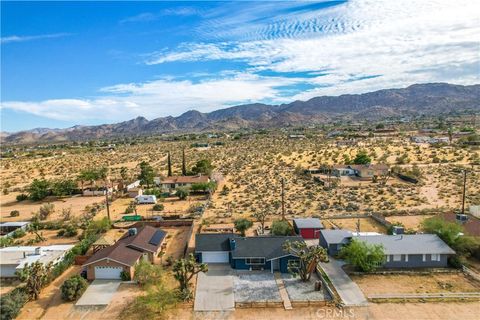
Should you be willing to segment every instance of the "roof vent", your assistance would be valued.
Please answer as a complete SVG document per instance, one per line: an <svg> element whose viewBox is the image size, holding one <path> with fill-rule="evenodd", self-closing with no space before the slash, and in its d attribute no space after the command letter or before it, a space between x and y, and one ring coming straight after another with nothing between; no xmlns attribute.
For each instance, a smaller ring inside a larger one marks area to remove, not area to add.
<svg viewBox="0 0 480 320"><path fill-rule="evenodd" d="M468 220L468 216L465 214L456 214L456 221L460 223L464 223Z"/></svg>
<svg viewBox="0 0 480 320"><path fill-rule="evenodd" d="M129 228L128 230L128 234L129 236L133 236L137 234L138 233L137 228Z"/></svg>

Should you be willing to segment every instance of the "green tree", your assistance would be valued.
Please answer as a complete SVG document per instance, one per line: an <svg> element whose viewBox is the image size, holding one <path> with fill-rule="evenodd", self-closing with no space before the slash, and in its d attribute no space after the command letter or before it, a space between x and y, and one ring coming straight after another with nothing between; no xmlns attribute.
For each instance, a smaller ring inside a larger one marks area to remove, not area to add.
<svg viewBox="0 0 480 320"><path fill-rule="evenodd" d="M212 172L214 167L213 166L210 161L211 160L203 159L201 160L199 160L192 168L192 173L195 174L200 174L207 175L209 176Z"/></svg>
<svg viewBox="0 0 480 320"><path fill-rule="evenodd" d="M21 309L25 304L28 300L28 296L25 291L23 287L18 287L8 293L0 296L0 320L10 320L15 319L18 315Z"/></svg>
<svg viewBox="0 0 480 320"><path fill-rule="evenodd" d="M153 285L160 282L162 278L163 274L163 270L161 265L154 265L147 261L141 260L137 265L135 269L134 275L134 279L137 281L139 285L144 287L149 285Z"/></svg>
<svg viewBox="0 0 480 320"><path fill-rule="evenodd" d="M208 272L208 268L207 264L201 263L197 263L195 258L193 254L188 254L190 255L186 258L175 261L173 265L172 270L174 274L175 279L179 282L179 287L181 298L186 301L192 297L189 286L190 281L194 276L200 272Z"/></svg>
<svg viewBox="0 0 480 320"><path fill-rule="evenodd" d="M299 261L293 264L288 265L288 271L294 276L299 275L302 281L306 282L310 280L311 275L315 270L316 267L319 262L327 262L328 260L327 250L319 246L309 246L303 241L286 241L284 245L284 250L295 256L299 257Z"/></svg>
<svg viewBox="0 0 480 320"><path fill-rule="evenodd" d="M138 177L139 180L142 185L146 185L148 187L147 188L154 183L154 179L155 173L153 168L150 164L145 161L142 161L139 165L140 169L140 173Z"/></svg>
<svg viewBox="0 0 480 320"><path fill-rule="evenodd" d="M291 226L287 221L283 220L277 220L272 222L271 231L273 235L280 236L286 236L291 235L293 230Z"/></svg>
<svg viewBox="0 0 480 320"><path fill-rule="evenodd" d="M175 194L178 196L180 200L186 200L190 193L188 189L184 187L178 187Z"/></svg>
<svg viewBox="0 0 480 320"><path fill-rule="evenodd" d="M353 239L348 245L343 247L340 251L339 256L353 266L358 269L364 272L371 272L373 271L385 262L385 255L384 250L382 245L371 245L359 240Z"/></svg>
<svg viewBox="0 0 480 320"><path fill-rule="evenodd" d="M193 191L202 191L206 192L206 191L210 192L215 190L216 188L216 183L212 181L210 182L200 183L196 183L192 184L191 189Z"/></svg>
<svg viewBox="0 0 480 320"><path fill-rule="evenodd" d="M43 179L37 180L39 179L34 179L33 181L27 189L27 190L29 194L29 198L34 201L38 201L43 199L49 195L50 193L50 184L47 180Z"/></svg>
<svg viewBox="0 0 480 320"><path fill-rule="evenodd" d="M63 196L72 195L75 190L77 189L77 185L75 181L70 179L65 179L61 180L55 181L52 184L52 191L55 196Z"/></svg>
<svg viewBox="0 0 480 320"><path fill-rule="evenodd" d="M79 275L75 275L64 281L61 287L61 296L64 301L73 301L77 300L81 296L88 286L88 282L83 278Z"/></svg>
<svg viewBox="0 0 480 320"><path fill-rule="evenodd" d="M253 222L245 218L238 218L240 219L236 219L234 222L235 229L241 233L241 236L245 237L245 234L246 230L247 230L253 226Z"/></svg>
<svg viewBox="0 0 480 320"><path fill-rule="evenodd" d="M356 154L356 156L353 161L353 163L358 165L365 164L369 164L371 163L371 159L367 153L366 151L362 150Z"/></svg>
<svg viewBox="0 0 480 320"><path fill-rule="evenodd" d="M38 261L31 264L26 264L22 270L18 274L20 280L25 283L25 289L30 299L37 300L39 296L41 290L49 281L49 274L52 268L52 264L45 265Z"/></svg>

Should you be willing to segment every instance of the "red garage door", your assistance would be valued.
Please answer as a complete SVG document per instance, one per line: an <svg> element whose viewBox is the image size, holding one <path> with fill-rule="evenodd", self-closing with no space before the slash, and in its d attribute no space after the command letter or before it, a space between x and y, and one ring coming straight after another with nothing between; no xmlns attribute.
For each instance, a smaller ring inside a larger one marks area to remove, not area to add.
<svg viewBox="0 0 480 320"><path fill-rule="evenodd" d="M320 230L321 229L307 228L305 229L301 229L300 231L300 235L305 239L314 239L319 238Z"/></svg>

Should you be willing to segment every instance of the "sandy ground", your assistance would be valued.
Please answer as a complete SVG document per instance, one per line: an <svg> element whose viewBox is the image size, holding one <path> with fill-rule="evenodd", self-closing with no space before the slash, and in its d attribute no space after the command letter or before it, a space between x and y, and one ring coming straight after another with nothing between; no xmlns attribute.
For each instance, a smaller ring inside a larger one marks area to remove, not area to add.
<svg viewBox="0 0 480 320"><path fill-rule="evenodd" d="M21 284L21 283L19 280L15 279L0 279L0 296L5 294L11 291Z"/></svg>
<svg viewBox="0 0 480 320"><path fill-rule="evenodd" d="M387 229L374 220L370 218L362 218L358 219L352 218L346 219L331 219L327 221L334 224L343 229L353 230L357 230L357 223L360 219L360 232L371 232L386 233Z"/></svg>
<svg viewBox="0 0 480 320"><path fill-rule="evenodd" d="M61 213L63 208L71 208L72 216L80 216L87 205L91 205L95 203L100 203L104 201L105 197L87 197L77 196L58 199L51 197L47 198L43 201L35 202L28 200L17 202L15 198L20 193L12 193L0 196L0 215L2 221L21 221L30 220L32 217L32 213L38 212L40 206L46 203L52 203L55 207L55 211L49 216L48 220L61 219ZM18 217L10 217L10 211L17 210L21 213Z"/></svg>
<svg viewBox="0 0 480 320"><path fill-rule="evenodd" d="M480 292L480 283L466 277L461 273L456 274L439 274L417 275L404 275L400 274L388 275L365 275L363 276L351 275L351 277L360 287L364 294L368 295L372 294L395 293L426 293L449 292Z"/></svg>
<svg viewBox="0 0 480 320"><path fill-rule="evenodd" d="M400 222L401 223L408 229L419 230L421 227L421 223L426 219L433 217L433 215L414 215L412 216L392 216L386 217L386 220L392 223L396 222Z"/></svg>
<svg viewBox="0 0 480 320"><path fill-rule="evenodd" d="M33 245L45 246L47 245L62 244L74 244L80 241L77 236L71 237L61 237L57 236L58 230L40 230L38 233L45 238L45 241L38 242ZM25 244L30 239L35 239L38 237L33 233L28 233L23 237L16 241L20 241ZM81 229L78 232L79 236L81 233Z"/></svg>

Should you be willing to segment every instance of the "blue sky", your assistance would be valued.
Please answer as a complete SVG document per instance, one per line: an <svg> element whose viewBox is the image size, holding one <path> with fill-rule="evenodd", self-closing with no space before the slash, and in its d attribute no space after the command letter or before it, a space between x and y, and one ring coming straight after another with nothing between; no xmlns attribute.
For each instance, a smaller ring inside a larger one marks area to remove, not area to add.
<svg viewBox="0 0 480 320"><path fill-rule="evenodd" d="M407 86L413 83L440 82L471 84L479 82L480 40L480 2L467 0L451 1L431 0L417 1L349 0L351 1L295 2L291 1L223 2L1 2L1 130L10 132L40 127L60 127L117 122L141 116L151 119L163 116L178 115L192 108L204 112L243 103L260 102L275 104L308 99L316 96L366 92L386 88Z"/></svg>

